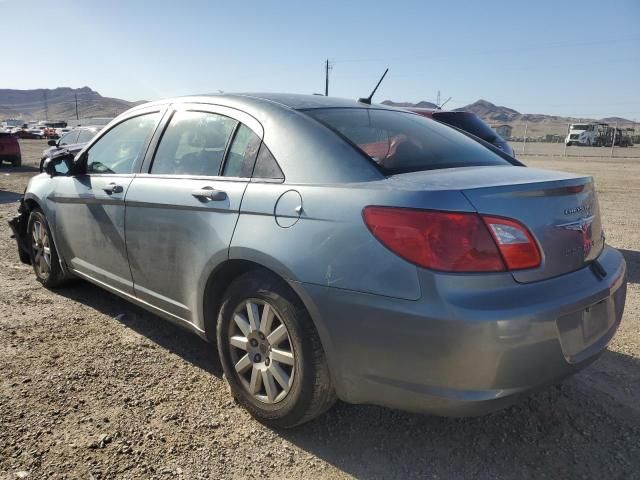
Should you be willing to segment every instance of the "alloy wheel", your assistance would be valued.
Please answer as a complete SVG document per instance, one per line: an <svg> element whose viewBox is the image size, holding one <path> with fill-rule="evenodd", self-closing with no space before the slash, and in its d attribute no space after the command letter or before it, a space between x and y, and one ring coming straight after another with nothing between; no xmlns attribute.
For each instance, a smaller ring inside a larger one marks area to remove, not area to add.
<svg viewBox="0 0 640 480"><path fill-rule="evenodd" d="M231 360L244 388L256 399L263 403L272 404L279 402L286 397L292 386L295 370L295 358L291 340L287 329L274 307L265 301L256 299L248 299L238 306L234 312L229 330L228 340L230 345Z"/></svg>
<svg viewBox="0 0 640 480"><path fill-rule="evenodd" d="M51 251L49 238L46 226L41 221L37 220L33 222L32 231L32 238L33 260L38 276L44 279L48 277L51 271Z"/></svg>

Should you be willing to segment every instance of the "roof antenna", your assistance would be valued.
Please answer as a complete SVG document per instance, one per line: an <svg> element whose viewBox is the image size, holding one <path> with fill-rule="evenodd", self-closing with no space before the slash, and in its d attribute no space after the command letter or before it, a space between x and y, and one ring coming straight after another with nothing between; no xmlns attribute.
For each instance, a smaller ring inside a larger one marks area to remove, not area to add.
<svg viewBox="0 0 640 480"><path fill-rule="evenodd" d="M442 109L452 98L451 96L441 104L437 106L438 111L439 110L443 110Z"/></svg>
<svg viewBox="0 0 640 480"><path fill-rule="evenodd" d="M370 105L372 100L373 96L377 90L380 85L382 81L385 77L389 69L387 68L378 82L376 86L371 93L369 97L365 98L360 98L359 97L358 102Z"/></svg>

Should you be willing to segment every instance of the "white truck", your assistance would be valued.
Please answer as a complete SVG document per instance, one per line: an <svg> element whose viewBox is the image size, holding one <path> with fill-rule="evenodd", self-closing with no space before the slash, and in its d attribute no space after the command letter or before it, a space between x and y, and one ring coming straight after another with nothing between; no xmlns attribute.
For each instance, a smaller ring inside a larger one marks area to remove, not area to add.
<svg viewBox="0 0 640 480"><path fill-rule="evenodd" d="M566 138L564 143L568 146L574 145L591 146L596 143L596 139L600 134L600 124L596 123L579 123L575 124L571 124Z"/></svg>

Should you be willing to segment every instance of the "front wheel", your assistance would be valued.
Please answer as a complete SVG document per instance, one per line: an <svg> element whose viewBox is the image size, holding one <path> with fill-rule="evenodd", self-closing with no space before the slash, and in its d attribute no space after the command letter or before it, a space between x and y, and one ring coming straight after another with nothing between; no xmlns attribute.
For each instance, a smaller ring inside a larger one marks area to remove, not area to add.
<svg viewBox="0 0 640 480"><path fill-rule="evenodd" d="M44 214L40 209L34 209L30 215L27 230L29 237L31 262L38 281L48 288L54 288L64 284L65 276L60 265L58 254L54 243L48 223Z"/></svg>
<svg viewBox="0 0 640 480"><path fill-rule="evenodd" d="M217 325L217 343L222 366L234 397L258 420L274 428L290 428L306 422L318 416L332 406L336 398L331 382L324 352L315 328L303 304L283 280L264 270L255 270L242 275L232 283L225 294Z"/></svg>

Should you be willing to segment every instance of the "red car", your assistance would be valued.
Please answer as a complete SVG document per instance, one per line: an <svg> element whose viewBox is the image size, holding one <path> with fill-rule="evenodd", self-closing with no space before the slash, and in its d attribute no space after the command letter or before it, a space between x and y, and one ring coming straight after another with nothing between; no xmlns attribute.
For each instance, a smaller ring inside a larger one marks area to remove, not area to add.
<svg viewBox="0 0 640 480"><path fill-rule="evenodd" d="M7 133L0 133L0 164L4 161L11 162L14 167L21 165L21 155L20 146L17 138L11 134Z"/></svg>

